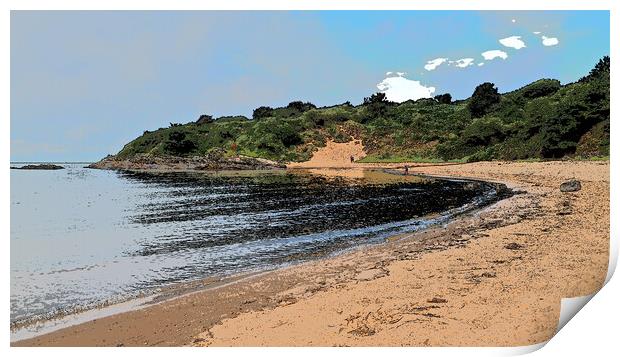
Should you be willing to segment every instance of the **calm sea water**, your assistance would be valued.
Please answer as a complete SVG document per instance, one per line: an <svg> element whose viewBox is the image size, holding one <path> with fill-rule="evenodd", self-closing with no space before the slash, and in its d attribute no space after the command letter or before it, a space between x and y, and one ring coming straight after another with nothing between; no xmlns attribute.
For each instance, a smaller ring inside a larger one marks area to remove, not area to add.
<svg viewBox="0 0 620 357"><path fill-rule="evenodd" d="M11 170L11 314L12 324L87 307L92 307L155 291L168 285L207 277L275 267L331 254L365 244L377 243L396 233L414 231L448 219L461 211L481 206L496 199L494 188L487 184L402 177L374 171L358 173L349 177L319 175L304 171L193 173L126 173L86 169L83 164L63 164L67 169L54 171Z"/></svg>

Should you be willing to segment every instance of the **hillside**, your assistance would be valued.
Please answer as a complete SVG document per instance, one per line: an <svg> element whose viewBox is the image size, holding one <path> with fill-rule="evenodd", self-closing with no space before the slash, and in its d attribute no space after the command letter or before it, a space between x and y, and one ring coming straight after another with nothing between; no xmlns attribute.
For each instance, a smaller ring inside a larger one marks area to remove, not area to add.
<svg viewBox="0 0 620 357"><path fill-rule="evenodd" d="M587 75L576 82L565 85L554 79L542 79L511 92L499 94L493 83L484 83L478 86L469 99L452 102L449 93L434 98L400 103L389 102L382 93L374 94L356 106L346 103L317 109L312 103L294 102L282 108L259 107L255 110L252 119L240 116L214 118L203 114L197 121L149 131L127 144L114 158L118 160L140 157L176 156L187 157L210 155L233 157L240 155L284 162L308 161L318 148L326 145L327 141L348 142L354 138L361 141L367 154L365 161L397 162L402 161L474 161L500 159L505 160L608 156L610 117L609 57L603 57Z"/></svg>

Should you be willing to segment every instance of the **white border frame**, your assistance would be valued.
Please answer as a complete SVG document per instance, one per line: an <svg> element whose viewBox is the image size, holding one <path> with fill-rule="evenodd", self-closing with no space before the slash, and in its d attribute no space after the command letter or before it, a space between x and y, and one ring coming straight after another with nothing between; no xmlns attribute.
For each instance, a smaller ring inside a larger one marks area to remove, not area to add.
<svg viewBox="0 0 620 357"><path fill-rule="evenodd" d="M9 311L10 251L9 247L10 205L10 183L9 166L10 154L10 10L320 10L611 10L610 21L611 31L610 40L611 58L618 59L618 21L616 11L620 2L609 0L577 0L549 1L531 0L509 1L485 0L435 0L431 1L375 0L334 0L330 1L310 0L265 0L261 1L243 0L214 1L196 0L57 0L53 1L37 0L9 0L2 3L3 11L0 18L3 75L2 88L0 131L5 138L2 142L1 152L5 160L5 170L1 176L3 205L0 218L5 235L2 241L2 257L4 262L2 291L8 308L2 310L6 328L2 338L7 352L16 355L27 355L33 353L44 353L50 356L87 353L102 356L110 350L94 349L84 350L80 348L9 348ZM579 352L584 353L613 351L617 349L618 305L620 301L620 283L615 279L593 298L594 302L586 306L583 312L570 322L567 327L558 333L539 354L550 355ZM321 349L321 353L334 353L372 355L384 352L401 355L413 352L428 355L500 355L526 353L539 349L542 345L513 349L491 348L392 348L388 351L378 348ZM133 348L129 349L115 349L113 353L130 354L166 355L170 352L188 354L203 353L228 354L265 353L285 356L290 354L313 355L319 351L311 348L247 349L177 349L157 348L153 349ZM617 221L618 189L611 184L611 241L610 270L607 277L607 282L611 278L617 261L618 245L618 225ZM618 77L612 69L612 96L611 117L615 117L618 97L614 95L618 86ZM610 182L617 182L618 170L614 164L610 164ZM617 145L611 144L611 158L618 155ZM612 125L612 142L614 137L614 125Z"/></svg>

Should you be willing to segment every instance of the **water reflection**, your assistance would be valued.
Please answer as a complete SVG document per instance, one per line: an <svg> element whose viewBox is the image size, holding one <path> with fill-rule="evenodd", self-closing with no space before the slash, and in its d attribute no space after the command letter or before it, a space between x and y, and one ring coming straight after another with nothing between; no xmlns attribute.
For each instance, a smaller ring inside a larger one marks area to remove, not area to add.
<svg viewBox="0 0 620 357"><path fill-rule="evenodd" d="M363 244L379 242L392 234L419 229L443 220L463 210L478 207L496 199L495 187L485 184L395 176L379 171L348 170L344 171L322 170L302 171L190 173L138 173L89 170L74 166L54 172L11 172L11 321L15 322L111 301L117 301L175 283L205 277L276 266L322 256Z"/></svg>

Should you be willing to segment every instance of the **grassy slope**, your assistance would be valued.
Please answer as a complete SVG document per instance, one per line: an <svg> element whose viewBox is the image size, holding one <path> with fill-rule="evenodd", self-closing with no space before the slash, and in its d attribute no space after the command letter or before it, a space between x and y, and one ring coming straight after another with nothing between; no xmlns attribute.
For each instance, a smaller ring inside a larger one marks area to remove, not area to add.
<svg viewBox="0 0 620 357"><path fill-rule="evenodd" d="M274 109L268 116L253 120L242 117L223 117L209 123L177 125L145 133L128 144L116 155L121 159L138 154L159 155L203 155L213 150L220 150L229 155L240 154L280 161L305 161L329 139L339 142L348 141L351 136L361 138L369 156L364 161L389 162L420 161L426 162L491 160L496 159L516 160L566 157L604 157L609 155L609 79L607 71L605 75L589 76L587 80L561 86L554 80L542 79L513 92L502 94L500 103L492 104L485 116L473 119L468 108L469 99L448 104L441 104L431 98L397 104L385 102L355 106L345 104L315 109L286 107Z"/></svg>

